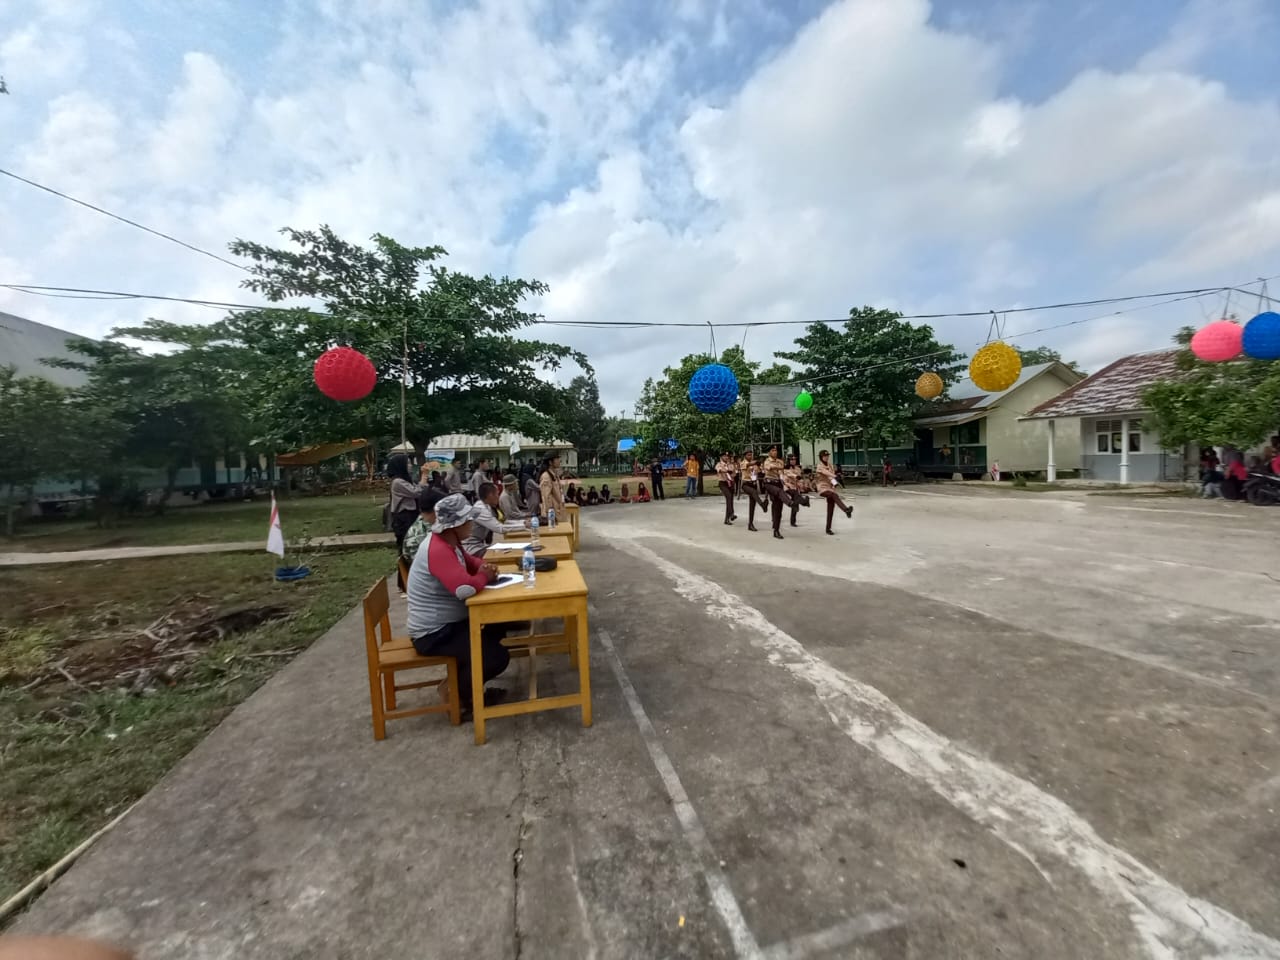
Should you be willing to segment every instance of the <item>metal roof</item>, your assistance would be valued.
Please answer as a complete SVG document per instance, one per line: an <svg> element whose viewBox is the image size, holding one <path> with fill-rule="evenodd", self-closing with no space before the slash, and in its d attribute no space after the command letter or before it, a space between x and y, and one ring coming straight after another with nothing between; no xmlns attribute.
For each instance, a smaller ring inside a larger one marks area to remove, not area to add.
<svg viewBox="0 0 1280 960"><path fill-rule="evenodd" d="M915 427L920 428L958 425L974 421L985 417L989 411L985 408L969 412L963 412L925 418L919 418L913 421Z"/></svg>
<svg viewBox="0 0 1280 960"><path fill-rule="evenodd" d="M40 360L47 357L85 360L65 347L68 339L87 339L63 330L0 311L0 364L14 366L20 376L38 376L64 387L80 387L88 380L86 373L46 365Z"/></svg>
<svg viewBox="0 0 1280 960"><path fill-rule="evenodd" d="M1067 418L1115 413L1128 413L1146 410L1141 395L1145 388L1159 381L1177 378L1180 374L1177 364L1178 347L1123 357L1028 412L1023 419Z"/></svg>
<svg viewBox="0 0 1280 960"><path fill-rule="evenodd" d="M963 401L975 400L977 402L965 405L972 410L994 406L1001 399L1054 366L1058 361L1023 367L1016 382L1004 391L990 392L982 390L967 378L953 385L947 392L947 403Z"/></svg>
<svg viewBox="0 0 1280 960"><path fill-rule="evenodd" d="M528 437L508 432L486 435L468 435L454 434L435 437L430 445L430 449L452 449L460 451L508 451L514 439L522 451L558 449L573 449L574 445L564 440L538 441Z"/></svg>

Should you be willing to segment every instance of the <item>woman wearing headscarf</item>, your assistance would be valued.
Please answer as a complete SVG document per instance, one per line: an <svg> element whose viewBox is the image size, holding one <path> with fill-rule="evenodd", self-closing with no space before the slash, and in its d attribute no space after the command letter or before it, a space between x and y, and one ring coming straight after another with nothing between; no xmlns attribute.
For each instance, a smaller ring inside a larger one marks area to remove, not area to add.
<svg viewBox="0 0 1280 960"><path fill-rule="evenodd" d="M387 472L391 479L390 492L390 526L395 538L397 557L402 554L405 535L420 515L418 497L422 488L413 482L410 476L407 456L403 454L394 454L388 459ZM401 574L397 571L397 585L402 593L406 589Z"/></svg>
<svg viewBox="0 0 1280 960"><path fill-rule="evenodd" d="M466 601L497 580L497 568L464 551L463 543L471 534L473 509L463 494L452 494L435 504L435 522L410 569L408 585L408 631L414 648L421 656L448 656L457 659L460 704L464 713L470 713L473 705L472 670L469 618ZM500 641L511 627L505 624L490 624L482 628L481 638L483 683L501 674L509 664L510 654ZM496 689L485 691L485 704L500 702L506 691Z"/></svg>
<svg viewBox="0 0 1280 960"><path fill-rule="evenodd" d="M557 515L557 523L568 521L564 510L565 502L560 473L560 454L553 454L545 461L539 477L540 498L542 513L548 515L551 510L555 510Z"/></svg>
<svg viewBox="0 0 1280 960"><path fill-rule="evenodd" d="M725 499L725 525L731 525L736 518L736 514L733 509L734 487L734 479L737 467L729 451L723 451L716 467L719 488Z"/></svg>
<svg viewBox="0 0 1280 960"><path fill-rule="evenodd" d="M836 491L837 476L835 469L831 464L829 451L823 449L819 454L819 462L815 468L817 492L827 501L826 522L826 528L825 532L829 535L834 535L832 528L832 521L836 507L845 512L847 518L852 516L852 507L846 505Z"/></svg>

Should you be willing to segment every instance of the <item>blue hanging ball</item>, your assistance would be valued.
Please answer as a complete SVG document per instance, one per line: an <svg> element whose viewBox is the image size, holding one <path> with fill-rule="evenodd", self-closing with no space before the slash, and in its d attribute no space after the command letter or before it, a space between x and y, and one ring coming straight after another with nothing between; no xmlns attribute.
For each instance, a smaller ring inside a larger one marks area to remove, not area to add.
<svg viewBox="0 0 1280 960"><path fill-rule="evenodd" d="M1245 326L1242 340L1243 352L1249 357L1260 360L1280 360L1280 313L1268 311L1255 316Z"/></svg>
<svg viewBox="0 0 1280 960"><path fill-rule="evenodd" d="M688 394L691 401L700 412L712 414L724 413L733 407L739 395L739 384L731 369L721 363L712 363L699 368L690 380Z"/></svg>

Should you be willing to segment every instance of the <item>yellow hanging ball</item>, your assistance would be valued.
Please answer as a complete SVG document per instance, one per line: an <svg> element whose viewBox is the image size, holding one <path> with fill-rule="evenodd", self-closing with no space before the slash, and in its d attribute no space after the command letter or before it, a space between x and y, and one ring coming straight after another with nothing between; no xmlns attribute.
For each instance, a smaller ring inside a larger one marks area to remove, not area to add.
<svg viewBox="0 0 1280 960"><path fill-rule="evenodd" d="M926 372L917 379L915 386L915 392L921 398L927 400L935 399L941 395L944 389L944 384L939 375L933 372Z"/></svg>
<svg viewBox="0 0 1280 960"><path fill-rule="evenodd" d="M1022 365L1020 356L1016 350L1002 341L996 341L987 344L977 351L972 358L969 368L970 379L980 389L987 392L1000 392L1008 389L1016 382L1021 373Z"/></svg>

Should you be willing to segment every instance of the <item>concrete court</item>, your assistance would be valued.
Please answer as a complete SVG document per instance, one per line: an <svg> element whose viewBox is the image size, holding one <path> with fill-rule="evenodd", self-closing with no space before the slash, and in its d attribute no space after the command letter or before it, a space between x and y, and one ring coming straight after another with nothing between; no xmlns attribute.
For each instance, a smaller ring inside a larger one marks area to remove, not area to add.
<svg viewBox="0 0 1280 960"><path fill-rule="evenodd" d="M20 930L73 930L118 939L152 958L547 958L744 957L943 958L1280 957L1280 581L1280 511L1192 500L918 489L858 491L853 522L836 517L838 537L824 537L816 508L782 542L721 523L719 499L584 510L583 562L591 588L595 727L584 731L574 711L493 722L486 747L433 716L392 724L387 742L371 741L358 615L349 616L235 713L22 918Z"/></svg>

